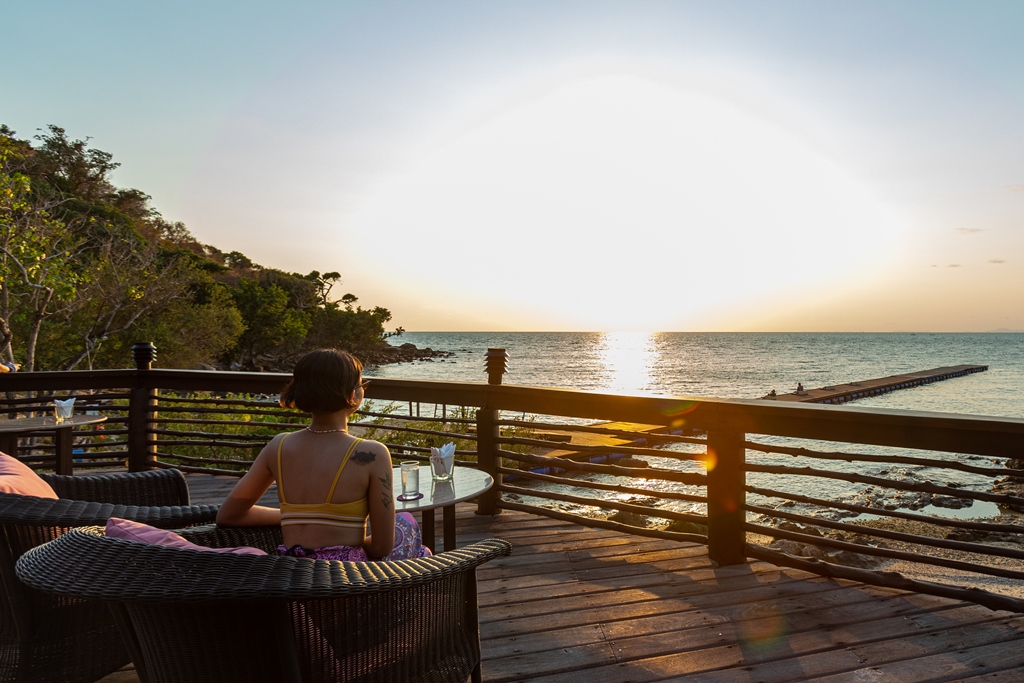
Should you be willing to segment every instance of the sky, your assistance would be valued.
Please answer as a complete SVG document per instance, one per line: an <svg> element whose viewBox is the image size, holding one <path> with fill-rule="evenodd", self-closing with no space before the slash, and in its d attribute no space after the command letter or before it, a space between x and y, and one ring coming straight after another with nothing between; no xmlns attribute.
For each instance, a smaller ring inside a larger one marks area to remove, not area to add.
<svg viewBox="0 0 1024 683"><path fill-rule="evenodd" d="M769 331L1024 331L1024 2L724 1L321 2L39 1L5 6L5 45L13 63L0 82L0 120L25 138L51 123L115 156L117 185L144 190L165 219L184 222L197 239L226 251L239 250L261 265L297 272L337 271L362 306L385 306L406 330Z"/></svg>

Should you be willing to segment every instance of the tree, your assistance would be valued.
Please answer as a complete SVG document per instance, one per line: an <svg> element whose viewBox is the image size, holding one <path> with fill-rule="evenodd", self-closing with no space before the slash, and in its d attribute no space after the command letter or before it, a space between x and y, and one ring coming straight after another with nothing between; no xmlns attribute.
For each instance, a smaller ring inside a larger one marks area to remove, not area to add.
<svg viewBox="0 0 1024 683"><path fill-rule="evenodd" d="M244 328L241 315L235 305L230 291L224 286L207 282L194 287L190 297L175 300L161 311L141 318L132 330L112 337L104 346L93 360L99 367L116 367L129 358L132 344L140 340L152 341L158 349L160 367L199 369L212 369L223 354L235 345Z"/></svg>
<svg viewBox="0 0 1024 683"><path fill-rule="evenodd" d="M79 266L79 258L85 249L87 240L77 235L62 221L51 217L48 210L52 204L45 207L33 204L31 182L28 176L16 170L16 164L25 160L24 148L15 141L7 127L0 131L0 330L3 353L9 361L14 362L13 326L20 322L25 329L23 366L27 371L35 368L37 343L42 326L51 317L70 312L76 305L78 288L88 278Z"/></svg>
<svg viewBox="0 0 1024 683"><path fill-rule="evenodd" d="M302 345L310 328L310 321L304 312L288 307L288 293L276 284L264 286L252 279L242 278L232 293L235 304L241 315L245 330L240 336L235 348L228 358L246 370L262 369L266 366L281 362L282 358L292 357L302 350Z"/></svg>
<svg viewBox="0 0 1024 683"><path fill-rule="evenodd" d="M154 244L111 236L100 247L91 265L89 276L79 289L78 305L66 312L65 323L82 342L77 350L58 364L63 369L72 370L84 361L88 361L89 370L93 367L92 359L102 345L108 338L134 328L144 316L166 311L176 301L185 297L189 279L188 266L182 263L176 255L164 253Z"/></svg>

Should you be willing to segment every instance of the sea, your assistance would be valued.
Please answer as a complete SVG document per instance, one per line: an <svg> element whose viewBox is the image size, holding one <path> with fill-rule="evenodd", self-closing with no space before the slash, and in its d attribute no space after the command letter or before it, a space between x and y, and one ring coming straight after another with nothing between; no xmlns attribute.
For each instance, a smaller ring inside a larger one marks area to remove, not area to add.
<svg viewBox="0 0 1024 683"><path fill-rule="evenodd" d="M953 365L970 364L988 365L985 372L857 400L849 405L1024 419L1024 333L713 333L447 332L408 332L389 340L391 344L413 343L418 347L453 353L450 357L367 368L364 374L370 377L486 382L485 355L488 348L505 348L509 357L505 384L579 389L604 393L656 396L758 398L775 389L779 394L795 391L799 382L807 389ZM955 517L992 517L1001 511L992 503L976 502L971 507L956 509L932 505L908 508L915 500L897 492L889 501L861 484L806 477L772 477L750 474L747 482L814 496L881 505ZM981 490L992 485L990 479L942 469L828 461L796 462L788 456L757 456L763 463L826 466L831 469L914 480L927 480ZM882 454L896 450L856 445L761 438L765 441L818 448ZM650 464L686 470L698 465L655 457ZM902 451L907 454L977 460L978 456ZM655 495L657 487L678 485L647 482ZM980 464L1003 463L999 459L984 458ZM700 511L688 504L677 509Z"/></svg>

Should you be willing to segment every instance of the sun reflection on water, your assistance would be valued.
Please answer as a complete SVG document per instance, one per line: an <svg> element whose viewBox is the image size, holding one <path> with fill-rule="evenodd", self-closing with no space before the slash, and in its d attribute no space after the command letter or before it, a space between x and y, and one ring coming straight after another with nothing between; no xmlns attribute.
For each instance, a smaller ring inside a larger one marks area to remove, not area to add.
<svg viewBox="0 0 1024 683"><path fill-rule="evenodd" d="M610 332L603 335L598 351L599 358L604 367L606 379L601 389L620 394L638 394L650 390L652 382L652 375L657 358L657 350L653 333L643 332Z"/></svg>

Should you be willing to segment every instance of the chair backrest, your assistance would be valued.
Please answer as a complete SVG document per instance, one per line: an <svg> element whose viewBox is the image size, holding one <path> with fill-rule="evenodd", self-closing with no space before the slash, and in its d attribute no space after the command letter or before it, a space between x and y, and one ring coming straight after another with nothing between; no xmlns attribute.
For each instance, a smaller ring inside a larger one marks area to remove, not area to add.
<svg viewBox="0 0 1024 683"><path fill-rule="evenodd" d="M49 484L60 498L129 505L160 506L189 506L190 496L186 478L181 471L173 469L162 469L139 472L122 472L114 474L92 475L59 475L51 473L39 473L40 477Z"/></svg>
<svg viewBox="0 0 1024 683"><path fill-rule="evenodd" d="M126 639L132 643L137 666L152 683L175 681L375 681L380 680L465 682L479 662L475 566L512 551L509 543L494 539L431 557L395 562L346 563L273 556L234 555L150 546L105 537L100 529L71 530L54 541L26 553L16 564L20 579L40 590L109 601L122 615ZM238 545L237 533L229 542L215 545Z"/></svg>
<svg viewBox="0 0 1024 683"><path fill-rule="evenodd" d="M110 474L87 476L69 476L41 473L41 477L51 485L61 498L55 499L0 493L0 587L3 591L0 608L0 641L29 642L40 629L53 628L45 624L49 614L67 604L68 600L27 589L15 576L15 562L25 552L56 538L71 528L103 524L112 516L129 518L155 526L175 528L215 521L217 506L190 506L187 483L181 472L174 470L153 470L148 472Z"/></svg>

